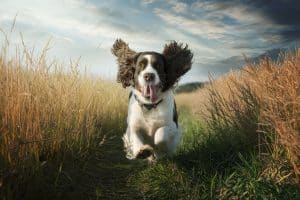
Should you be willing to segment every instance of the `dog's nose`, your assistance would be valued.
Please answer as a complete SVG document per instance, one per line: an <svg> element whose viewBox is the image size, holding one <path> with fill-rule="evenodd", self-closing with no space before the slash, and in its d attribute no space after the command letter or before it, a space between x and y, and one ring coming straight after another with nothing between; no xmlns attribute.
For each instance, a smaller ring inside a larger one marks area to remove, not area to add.
<svg viewBox="0 0 300 200"><path fill-rule="evenodd" d="M144 75L144 79L149 82L154 80L155 76L155 74L153 73L145 73Z"/></svg>

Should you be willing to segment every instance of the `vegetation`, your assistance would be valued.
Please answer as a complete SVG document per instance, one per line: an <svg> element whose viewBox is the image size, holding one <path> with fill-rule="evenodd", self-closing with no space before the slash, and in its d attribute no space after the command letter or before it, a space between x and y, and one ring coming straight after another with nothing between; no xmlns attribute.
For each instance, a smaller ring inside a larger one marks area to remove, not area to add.
<svg viewBox="0 0 300 200"><path fill-rule="evenodd" d="M193 92L199 89L199 88L203 88L206 83L207 82L194 82L190 83L187 83L180 85L177 87L176 86L175 92L176 94L189 92Z"/></svg>
<svg viewBox="0 0 300 200"><path fill-rule="evenodd" d="M258 65L245 67L241 72L232 72L217 80L212 81L203 88L188 94L181 93L176 97L179 105L180 121L184 134L182 142L175 156L152 165L142 161L127 161L123 152L121 137L126 127L127 92L115 83L90 77L78 72L78 64L71 62L68 70L55 61L49 62L46 57L47 47L37 56L23 44L14 57L8 55L8 42L2 49L0 57L0 154L0 199L177 199L300 199L299 179L300 85L299 81L300 71L300 51L295 55L287 55L282 63L276 63L269 60L261 60Z"/></svg>
<svg viewBox="0 0 300 200"><path fill-rule="evenodd" d="M251 144L255 145L258 149L258 154L261 159L267 155L277 162L276 167L287 167L287 161L289 162L288 166L292 166L293 169L289 175L281 176L277 174L272 178L282 181L290 178L299 183L300 161L300 104L300 49L297 54L285 55L282 62L276 63L269 59L262 59L259 64L246 66L239 72L232 71L221 78L213 82L205 88L189 96L185 94L178 96L178 102L184 102L192 107L196 117L206 119L209 132L225 137L235 135L239 135L243 139L237 143L247 142L243 146ZM197 103L193 101L188 101L187 98L194 99L198 99ZM269 170L280 172L280 169Z"/></svg>
<svg viewBox="0 0 300 200"><path fill-rule="evenodd" d="M112 137L119 137L125 127L126 107L127 103L126 92L117 85L109 81L94 79L85 75L79 74L77 63L71 63L67 72L64 68L54 61L47 63L46 54L47 46L39 56L33 57L33 53L28 50L24 44L22 51L17 49L18 54L11 58L7 56L8 48L6 44L0 57L0 129L1 133L0 142L0 178L1 196L5 199L19 199L37 197L64 197L70 193L76 193L75 197L84 197L80 190L84 186L89 187L90 180L86 182L83 180L94 176L89 169L89 165L96 164L92 167L96 168L98 164L95 159L100 159L99 154Z"/></svg>

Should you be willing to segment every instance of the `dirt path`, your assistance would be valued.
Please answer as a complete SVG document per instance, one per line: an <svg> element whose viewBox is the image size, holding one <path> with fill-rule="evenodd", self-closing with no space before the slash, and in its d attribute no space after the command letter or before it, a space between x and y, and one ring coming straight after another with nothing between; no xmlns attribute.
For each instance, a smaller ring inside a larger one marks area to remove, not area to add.
<svg viewBox="0 0 300 200"><path fill-rule="evenodd" d="M129 176L143 168L147 166L147 163L139 161L131 161L126 159L123 150L123 145L120 137L114 136L115 137L108 138L103 144L97 153L93 156L92 156L87 164L86 168L84 175L87 183L89 183L85 189L85 190L90 197L94 199L95 197L101 199L127 199L140 198L138 191L134 191L134 189L128 184L128 180Z"/></svg>

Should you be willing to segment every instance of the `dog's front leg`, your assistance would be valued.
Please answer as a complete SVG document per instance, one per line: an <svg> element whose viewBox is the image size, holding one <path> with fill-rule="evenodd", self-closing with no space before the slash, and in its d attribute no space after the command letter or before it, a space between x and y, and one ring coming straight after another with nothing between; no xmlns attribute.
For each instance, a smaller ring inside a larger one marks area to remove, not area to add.
<svg viewBox="0 0 300 200"><path fill-rule="evenodd" d="M168 126L164 126L159 128L155 133L154 141L155 147L155 157L160 158L167 155L170 156L175 153L176 149L181 137L181 131L179 127L174 123L172 123Z"/></svg>
<svg viewBox="0 0 300 200"><path fill-rule="evenodd" d="M144 139L138 129L128 127L127 131L123 137L124 144L127 152L127 156L126 157L130 159L136 159L136 158L140 159L144 159L152 155L153 153L153 149L151 146L144 143Z"/></svg>

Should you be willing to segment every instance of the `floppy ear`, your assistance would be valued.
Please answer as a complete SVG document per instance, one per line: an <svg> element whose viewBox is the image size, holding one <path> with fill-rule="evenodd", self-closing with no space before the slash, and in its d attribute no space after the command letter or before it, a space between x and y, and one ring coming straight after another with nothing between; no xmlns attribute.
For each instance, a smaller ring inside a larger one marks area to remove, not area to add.
<svg viewBox="0 0 300 200"><path fill-rule="evenodd" d="M111 50L112 53L117 57L117 61L119 66L117 77L117 82L122 83L122 86L125 88L131 85L134 85L134 81L135 63L137 57L137 53L131 49L129 47L127 43L120 39L117 39L114 44Z"/></svg>
<svg viewBox="0 0 300 200"><path fill-rule="evenodd" d="M183 45L182 43L178 43L175 41L171 41L170 43L165 45L164 49L162 54L164 55L166 62L166 70L165 68L166 76L166 83L163 89L163 91L165 91L174 85L182 75L183 75L189 70L190 70L192 63L193 53L188 49L188 45Z"/></svg>

